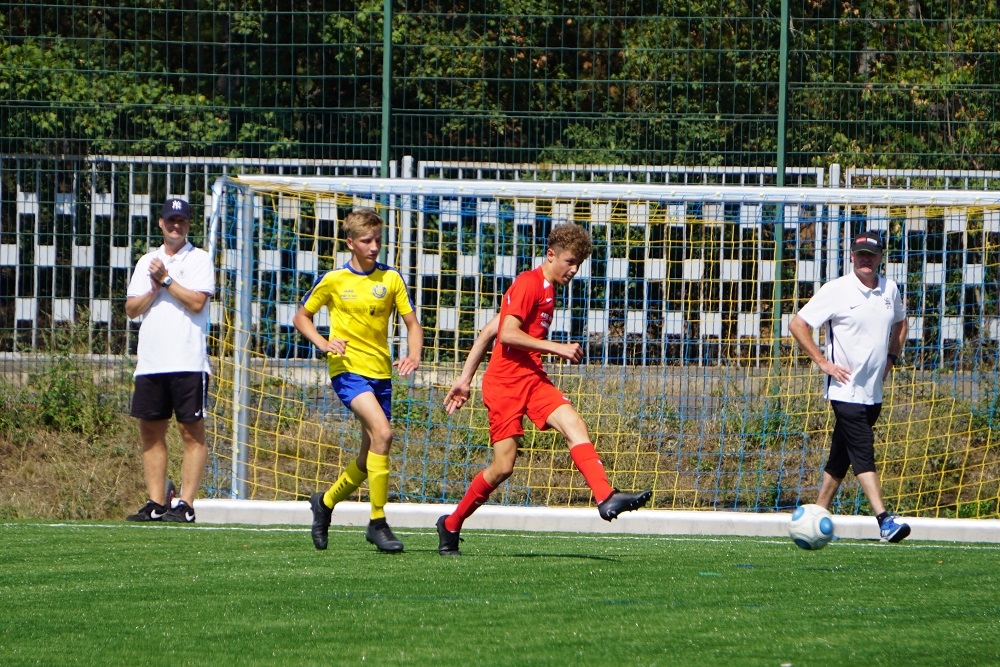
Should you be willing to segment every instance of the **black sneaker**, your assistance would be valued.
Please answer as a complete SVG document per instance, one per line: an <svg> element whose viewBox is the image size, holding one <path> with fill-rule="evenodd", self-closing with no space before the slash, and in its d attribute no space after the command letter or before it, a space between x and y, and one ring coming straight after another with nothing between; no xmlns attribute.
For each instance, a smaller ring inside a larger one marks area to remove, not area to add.
<svg viewBox="0 0 1000 667"><path fill-rule="evenodd" d="M621 513L635 510L645 505L651 499L651 491L647 490L639 492L624 492L614 489L612 495L602 502L598 504L598 510L602 519L609 522L618 517Z"/></svg>
<svg viewBox="0 0 1000 667"><path fill-rule="evenodd" d="M439 538L439 545L438 550L439 554L446 556L460 556L459 543L462 539L457 531L455 532L449 531L445 526L446 514L438 519L436 525Z"/></svg>
<svg viewBox="0 0 1000 667"><path fill-rule="evenodd" d="M126 521L135 521L139 522L154 521L162 521L167 511L167 508L149 499L144 506L136 513L126 517Z"/></svg>
<svg viewBox="0 0 1000 667"><path fill-rule="evenodd" d="M323 550L327 549L329 527L331 523L333 509L325 506L323 501L324 493L316 492L310 498L310 505L312 510L313 516L311 531L311 535L314 545L317 550Z"/></svg>
<svg viewBox="0 0 1000 667"><path fill-rule="evenodd" d="M379 551L389 553L398 553L403 551L404 547L403 543L397 539L384 519L370 521L366 531L366 540L376 546Z"/></svg>
<svg viewBox="0 0 1000 667"><path fill-rule="evenodd" d="M183 500L179 500L176 506L168 509L161 519L166 522L191 523L195 523L195 512L193 508Z"/></svg>

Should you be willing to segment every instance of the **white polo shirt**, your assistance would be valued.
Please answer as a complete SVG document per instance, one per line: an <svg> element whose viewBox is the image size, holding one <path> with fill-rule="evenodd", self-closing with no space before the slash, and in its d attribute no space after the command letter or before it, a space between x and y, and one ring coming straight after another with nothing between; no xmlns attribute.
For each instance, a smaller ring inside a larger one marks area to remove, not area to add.
<svg viewBox="0 0 1000 667"><path fill-rule="evenodd" d="M139 318L141 322L138 338L136 376L141 375L174 372L211 372L207 356L206 328L210 317L210 303L197 313L188 312L166 289L161 289L150 308ZM213 295L215 287L214 269L208 253L188 243L177 253L169 257L162 246L138 259L127 289L127 297L141 296L152 290L152 280L149 275L150 264L155 257L162 260L172 280L189 289Z"/></svg>
<svg viewBox="0 0 1000 667"><path fill-rule="evenodd" d="M852 273L826 283L798 313L799 317L814 329L827 324L825 358L849 370L852 376L846 383L841 383L828 375L825 395L827 399L868 405L879 404L883 399L883 377L887 361L889 336L893 325L904 320L906 316L901 296L896 283L880 275L877 288L869 289Z"/></svg>

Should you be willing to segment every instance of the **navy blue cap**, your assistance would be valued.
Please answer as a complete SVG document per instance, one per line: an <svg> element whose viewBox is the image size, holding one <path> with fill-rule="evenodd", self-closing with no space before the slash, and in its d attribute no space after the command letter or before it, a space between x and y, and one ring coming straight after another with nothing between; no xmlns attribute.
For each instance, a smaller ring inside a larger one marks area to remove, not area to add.
<svg viewBox="0 0 1000 667"><path fill-rule="evenodd" d="M875 254L882 253L884 248L880 235L876 232L867 231L860 234L853 241L851 247L851 252L863 252Z"/></svg>
<svg viewBox="0 0 1000 667"><path fill-rule="evenodd" d="M191 215L190 206L188 202L182 199L176 198L171 198L166 200L159 216L165 220L176 216L180 216L188 220L191 220Z"/></svg>

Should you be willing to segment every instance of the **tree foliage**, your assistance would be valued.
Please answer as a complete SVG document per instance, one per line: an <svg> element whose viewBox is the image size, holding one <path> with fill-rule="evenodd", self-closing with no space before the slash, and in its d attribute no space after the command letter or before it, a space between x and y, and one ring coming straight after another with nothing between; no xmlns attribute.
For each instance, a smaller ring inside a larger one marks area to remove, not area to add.
<svg viewBox="0 0 1000 667"><path fill-rule="evenodd" d="M591 162L757 166L776 164L781 0L612 0L457 0L395 0L392 30L391 157L509 162ZM5 3L0 18L0 118L4 152L58 154L132 153L378 159L382 136L383 5L381 0L172 0L71 0L45 3ZM995 104L998 70L998 5L994 2L846 2L803 0L792 7L788 82L788 164L806 166L837 161L846 165L996 169L1000 123Z"/></svg>

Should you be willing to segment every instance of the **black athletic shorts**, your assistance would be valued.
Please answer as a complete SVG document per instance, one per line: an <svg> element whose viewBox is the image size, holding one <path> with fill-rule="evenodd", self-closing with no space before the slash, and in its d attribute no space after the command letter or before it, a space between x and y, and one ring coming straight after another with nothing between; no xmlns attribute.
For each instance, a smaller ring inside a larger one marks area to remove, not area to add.
<svg viewBox="0 0 1000 667"><path fill-rule="evenodd" d="M862 473L875 471L873 427L882 409L882 404L867 405L837 401L830 401L835 415L835 424L832 435L829 459L824 470L836 479L844 479L849 466L853 467L855 476Z"/></svg>
<svg viewBox="0 0 1000 667"><path fill-rule="evenodd" d="M204 409L207 403L207 394L209 374L196 372L177 372L142 375L136 376L130 414L135 418L147 420L163 420L175 415L178 422L185 423L194 423L204 418Z"/></svg>

